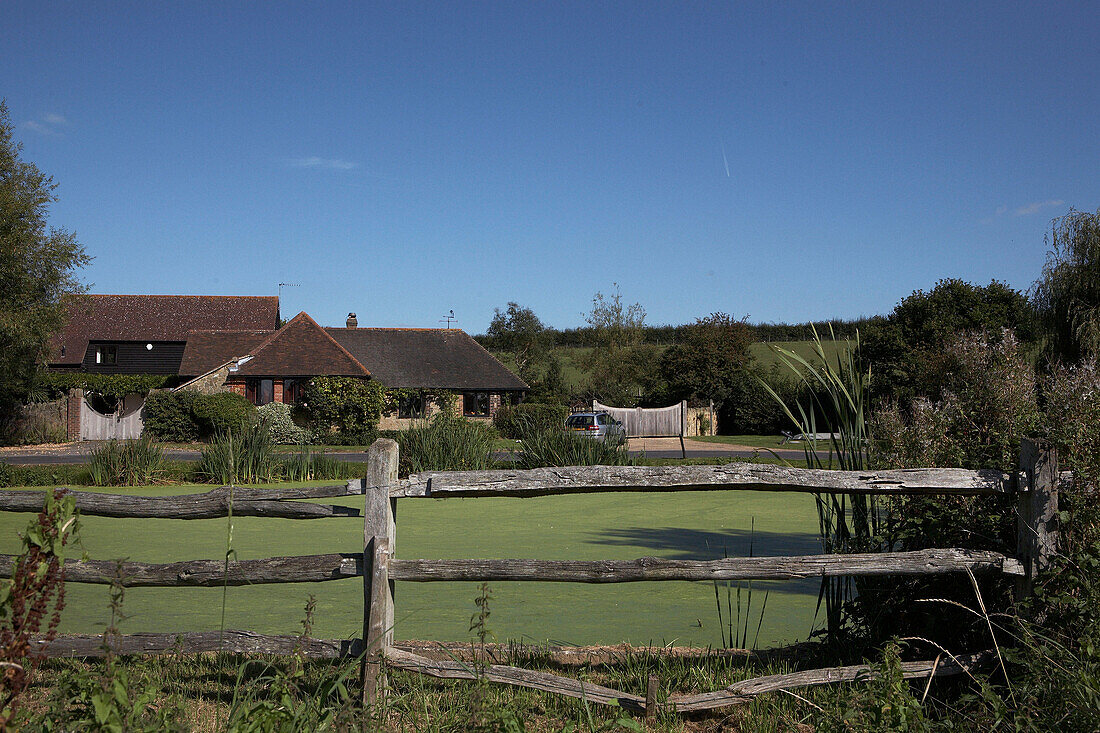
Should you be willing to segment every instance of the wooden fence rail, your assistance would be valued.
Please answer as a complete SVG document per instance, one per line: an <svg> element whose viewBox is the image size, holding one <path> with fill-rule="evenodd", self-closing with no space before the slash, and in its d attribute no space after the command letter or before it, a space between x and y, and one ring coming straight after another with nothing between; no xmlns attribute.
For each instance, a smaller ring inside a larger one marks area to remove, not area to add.
<svg viewBox="0 0 1100 733"><path fill-rule="evenodd" d="M97 583L121 582L125 586L209 586L328 581L362 576L364 597L363 633L360 639L320 640L237 631L114 636L109 644L119 654L182 653L223 650L241 653L293 653L322 658L361 656L363 700L369 704L386 689L386 667L411 670L438 677L492 680L652 712L656 704L654 684L645 698L565 677L498 664L471 664L455 658L433 659L419 651L393 644L394 581L540 581L594 583L672 581L782 580L846 576L941 574L955 572L992 572L1018 576L1021 592L1028 592L1035 573L1049 563L1057 545L1057 498L1061 477L1054 452L1024 440L1019 473L942 469L842 472L751 464L652 467L606 466L463 472L429 472L397 480L398 450L396 442L383 438L370 447L367 478L343 486L269 490L222 487L203 494L150 498L76 491L77 507L83 514L111 517L201 519L233 515L306 519L363 516L363 551L242 561L200 560L162 564L86 560L65 563L67 581ZM1017 494L1019 510L1017 559L993 552L952 548L890 553L734 558L706 561L672 560L648 557L624 561L558 561L531 559L468 559L446 560L394 558L398 499L474 496L526 497L586 492L748 490L897 495L962 495ZM718 691L694 695L671 695L663 705L682 712L743 703L764 692L857 679L870 673L867 665L806 671L747 680ZM988 659L988 652L945 659L903 663L905 677L957 674ZM70 635L36 645L47 656L95 656L104 650L103 637ZM40 511L41 491L0 492L0 511ZM364 510L299 501L363 494ZM0 576L10 577L16 558L0 555Z"/></svg>

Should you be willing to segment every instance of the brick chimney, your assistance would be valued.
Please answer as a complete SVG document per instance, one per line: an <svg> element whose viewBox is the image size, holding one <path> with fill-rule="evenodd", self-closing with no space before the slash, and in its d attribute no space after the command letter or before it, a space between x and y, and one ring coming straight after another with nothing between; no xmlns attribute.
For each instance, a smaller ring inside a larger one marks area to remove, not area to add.
<svg viewBox="0 0 1100 733"><path fill-rule="evenodd" d="M346 328L357 328L358 323L357 318L355 313L349 313L346 322Z"/></svg>

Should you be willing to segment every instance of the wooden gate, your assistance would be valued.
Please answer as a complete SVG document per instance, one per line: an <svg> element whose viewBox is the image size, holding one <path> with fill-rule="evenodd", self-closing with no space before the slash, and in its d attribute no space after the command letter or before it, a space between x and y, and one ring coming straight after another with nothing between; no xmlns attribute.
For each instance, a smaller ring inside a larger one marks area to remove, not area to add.
<svg viewBox="0 0 1100 733"><path fill-rule="evenodd" d="M144 404L144 397L139 394L131 394L122 399L113 413L106 414L97 410L91 403L87 395L81 400L80 427L79 440L86 440L134 439L140 437L143 429L142 413Z"/></svg>

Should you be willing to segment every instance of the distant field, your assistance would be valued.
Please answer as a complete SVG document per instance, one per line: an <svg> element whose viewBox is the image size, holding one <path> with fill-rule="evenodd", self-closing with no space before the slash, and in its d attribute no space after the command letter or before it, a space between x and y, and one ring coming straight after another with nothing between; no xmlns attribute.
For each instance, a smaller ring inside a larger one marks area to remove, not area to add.
<svg viewBox="0 0 1100 733"><path fill-rule="evenodd" d="M645 556L704 559L749 555L812 554L820 552L815 505L810 495L767 492L705 492L584 494L536 498L414 499L399 501L396 555L407 558L457 558L632 559ZM498 639L582 644L630 642L718 645L720 636L713 583L700 582L597 584L494 582L489 626ZM320 583L229 588L225 627L269 633L298 634L307 596L317 595L316 636L350 638L361 631L362 585L360 578ZM227 525L225 520L118 519L85 516L76 556L83 552L96 559L123 558L151 562L223 558ZM239 559L349 551L362 547L363 519L295 520L240 517L233 521L233 546ZM395 635L404 639L467 640L477 583L397 583ZM126 591L122 632L216 630L221 616L221 588L133 588ZM754 583L752 625L754 630L766 588L770 592L760 634L761 647L808 637L814 618L818 586L815 580ZM69 584L62 632L100 633L109 617L108 587ZM19 549L18 535L32 515L0 512L0 552L11 553ZM110 490L138 495L164 495L209 490L207 485ZM327 501L362 507L362 496ZM725 587L718 594L725 608Z"/></svg>
<svg viewBox="0 0 1100 733"><path fill-rule="evenodd" d="M750 345L750 352L758 364L766 368L774 364L782 366L779 358L770 347L774 346L790 350L811 361L818 361L811 341L785 341L768 343L760 342ZM591 351L591 347L557 347L554 352L561 362L566 383L571 387L577 389L583 387L587 380L588 374L583 365L585 356ZM837 353L845 349L845 342L841 339L836 344L826 339L824 346L826 356L832 363ZM498 352L493 352L495 356L508 366L513 365L509 355ZM656 346L658 355L662 353L668 346Z"/></svg>

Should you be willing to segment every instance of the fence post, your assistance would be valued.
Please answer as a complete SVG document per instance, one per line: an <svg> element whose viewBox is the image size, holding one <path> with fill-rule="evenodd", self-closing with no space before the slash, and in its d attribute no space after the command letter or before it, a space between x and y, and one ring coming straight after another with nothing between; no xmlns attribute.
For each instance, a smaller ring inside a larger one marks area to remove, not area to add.
<svg viewBox="0 0 1100 733"><path fill-rule="evenodd" d="M364 553L363 557L364 603L363 635L364 657L361 670L362 684L362 700L365 707L374 703L385 690L384 658L386 650L392 645L394 616L394 586L388 575L388 563L395 546L395 500L389 497L390 488L397 483L399 452L397 443L390 439L378 439L371 446L368 453L368 472L362 484L364 496Z"/></svg>
<svg viewBox="0 0 1100 733"><path fill-rule="evenodd" d="M1038 572L1045 569L1050 563L1057 551L1058 531L1057 523L1058 507L1058 481L1059 475L1056 451L1047 444L1024 438L1021 442L1020 462L1017 485L1017 505L1018 517L1017 540L1017 556L1024 568L1024 574L1017 582L1017 597L1021 598L1031 593L1034 580Z"/></svg>

